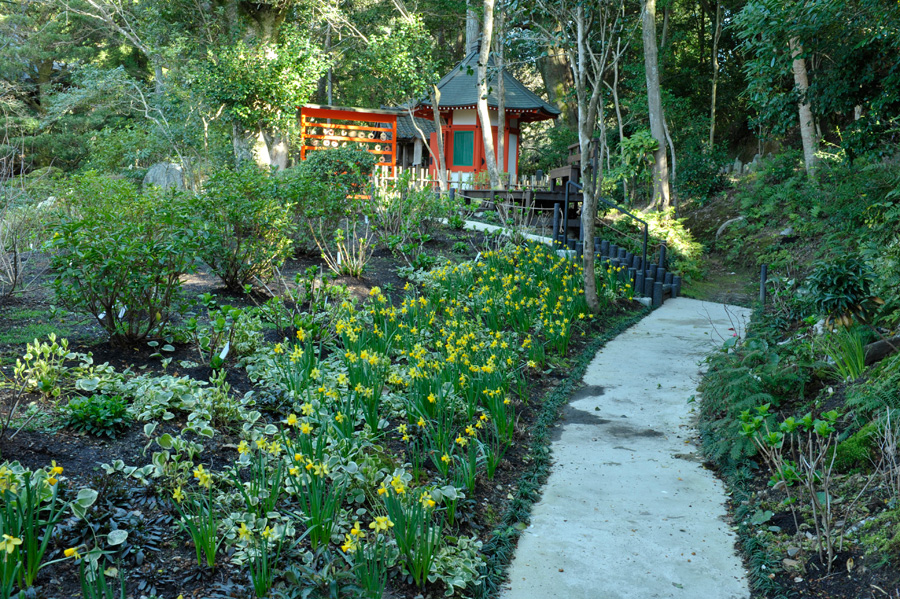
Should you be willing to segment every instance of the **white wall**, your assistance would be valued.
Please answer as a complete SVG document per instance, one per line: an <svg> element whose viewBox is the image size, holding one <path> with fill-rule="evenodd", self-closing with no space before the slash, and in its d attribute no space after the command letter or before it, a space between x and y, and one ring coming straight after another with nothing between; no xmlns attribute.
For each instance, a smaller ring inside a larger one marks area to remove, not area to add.
<svg viewBox="0 0 900 599"><path fill-rule="evenodd" d="M477 119L476 109L467 109L463 110L453 110L453 125L468 125L475 126ZM497 126L498 118L498 113L495 111L489 111L489 114L492 126Z"/></svg>
<svg viewBox="0 0 900 599"><path fill-rule="evenodd" d="M516 160L518 135L510 133L509 138L508 160L507 171L510 173L511 177L517 175L517 167Z"/></svg>

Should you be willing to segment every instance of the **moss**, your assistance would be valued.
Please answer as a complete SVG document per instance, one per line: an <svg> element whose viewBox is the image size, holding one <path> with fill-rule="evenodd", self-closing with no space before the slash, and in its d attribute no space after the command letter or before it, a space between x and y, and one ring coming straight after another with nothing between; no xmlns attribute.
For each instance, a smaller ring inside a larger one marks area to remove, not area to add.
<svg viewBox="0 0 900 599"><path fill-rule="evenodd" d="M834 466L838 472L845 473L857 470L871 470L873 453L875 449L875 439L878 429L877 425L874 421L869 423L844 441L837 445Z"/></svg>
<svg viewBox="0 0 900 599"><path fill-rule="evenodd" d="M865 525L865 534L861 543L867 548L867 554L879 554L887 561L893 561L900 557L900 507L883 512Z"/></svg>

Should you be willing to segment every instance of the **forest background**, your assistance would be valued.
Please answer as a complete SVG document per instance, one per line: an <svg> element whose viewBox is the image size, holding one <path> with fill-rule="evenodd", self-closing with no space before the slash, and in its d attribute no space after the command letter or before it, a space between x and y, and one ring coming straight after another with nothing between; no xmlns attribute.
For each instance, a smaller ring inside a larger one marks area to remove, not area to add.
<svg viewBox="0 0 900 599"><path fill-rule="evenodd" d="M806 169L814 172L817 151L848 162L880 160L892 153L900 130L900 11L893 0L642 0L601 0L585 3L568 0L487 0L484 4L450 0L278 0L270 3L232 0L21 0L0 3L0 152L5 178L52 167L55 176L91 169L140 181L152 163L182 163L191 181L200 181L220 168L232 168L249 159L272 164L292 164L298 105L309 102L368 107L393 106L423 95L466 54L466 31L484 25L484 15L494 13L493 49L514 74L563 110L558 122L527 127L520 170L525 175L564 164L567 145L578 141L579 116L603 143L604 191L630 204L653 199L652 165L667 159L671 197L706 199L724 185L723 165L802 148ZM662 115L648 108L648 87L661 98ZM650 43L657 45L658 68L646 71ZM654 130L654 117L665 129Z"/></svg>

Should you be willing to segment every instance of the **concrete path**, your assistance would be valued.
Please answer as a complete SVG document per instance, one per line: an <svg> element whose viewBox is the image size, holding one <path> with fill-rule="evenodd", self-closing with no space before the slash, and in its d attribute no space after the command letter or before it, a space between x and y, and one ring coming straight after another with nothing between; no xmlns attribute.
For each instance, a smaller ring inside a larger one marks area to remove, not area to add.
<svg viewBox="0 0 900 599"><path fill-rule="evenodd" d="M541 501L533 507L532 522L520 539L502 599L640 599L663 598L694 599L743 599L750 596L744 570L735 549L735 538L726 519L724 486L702 466L688 399L695 394L703 357L736 332L742 335L750 310L677 297L607 344L589 366L584 379L585 387L572 398L552 446L553 467Z"/></svg>

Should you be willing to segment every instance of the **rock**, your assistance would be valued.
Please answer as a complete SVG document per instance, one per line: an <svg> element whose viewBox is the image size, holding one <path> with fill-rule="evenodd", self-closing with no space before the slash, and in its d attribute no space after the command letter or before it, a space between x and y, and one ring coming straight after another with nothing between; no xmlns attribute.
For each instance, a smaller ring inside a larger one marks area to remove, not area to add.
<svg viewBox="0 0 900 599"><path fill-rule="evenodd" d="M818 336L824 335L826 331L825 322L824 318L818 321L813 327L814 333Z"/></svg>
<svg viewBox="0 0 900 599"><path fill-rule="evenodd" d="M743 165L739 158L736 157L732 167L732 171L735 175L739 175L742 173Z"/></svg>
<svg viewBox="0 0 900 599"><path fill-rule="evenodd" d="M789 226L778 233L780 236L785 237L791 236L795 234L795 230L790 226Z"/></svg>
<svg viewBox="0 0 900 599"><path fill-rule="evenodd" d="M797 568L800 566L800 562L795 560L789 559L784 559L782 560L783 566L787 569L793 568Z"/></svg>
<svg viewBox="0 0 900 599"><path fill-rule="evenodd" d="M743 215L735 218L728 220L721 225L718 229L716 233L716 239L718 239L724 232L727 227L732 224L746 219Z"/></svg>
<svg viewBox="0 0 900 599"><path fill-rule="evenodd" d="M166 189L170 188L185 189L183 171L182 165L170 163L157 163L150 167L143 180L143 186L155 185Z"/></svg>
<svg viewBox="0 0 900 599"><path fill-rule="evenodd" d="M878 362L896 351L900 350L900 335L880 340L866 345L864 349L865 361L865 365L870 365Z"/></svg>
<svg viewBox="0 0 900 599"><path fill-rule="evenodd" d="M794 558L795 557L799 554L800 550L800 548L796 547L789 547L787 550L787 554L790 558Z"/></svg>
<svg viewBox="0 0 900 599"><path fill-rule="evenodd" d="M749 164L744 165L742 173L744 174L748 174L750 173L752 169L752 165L748 163Z"/></svg>

